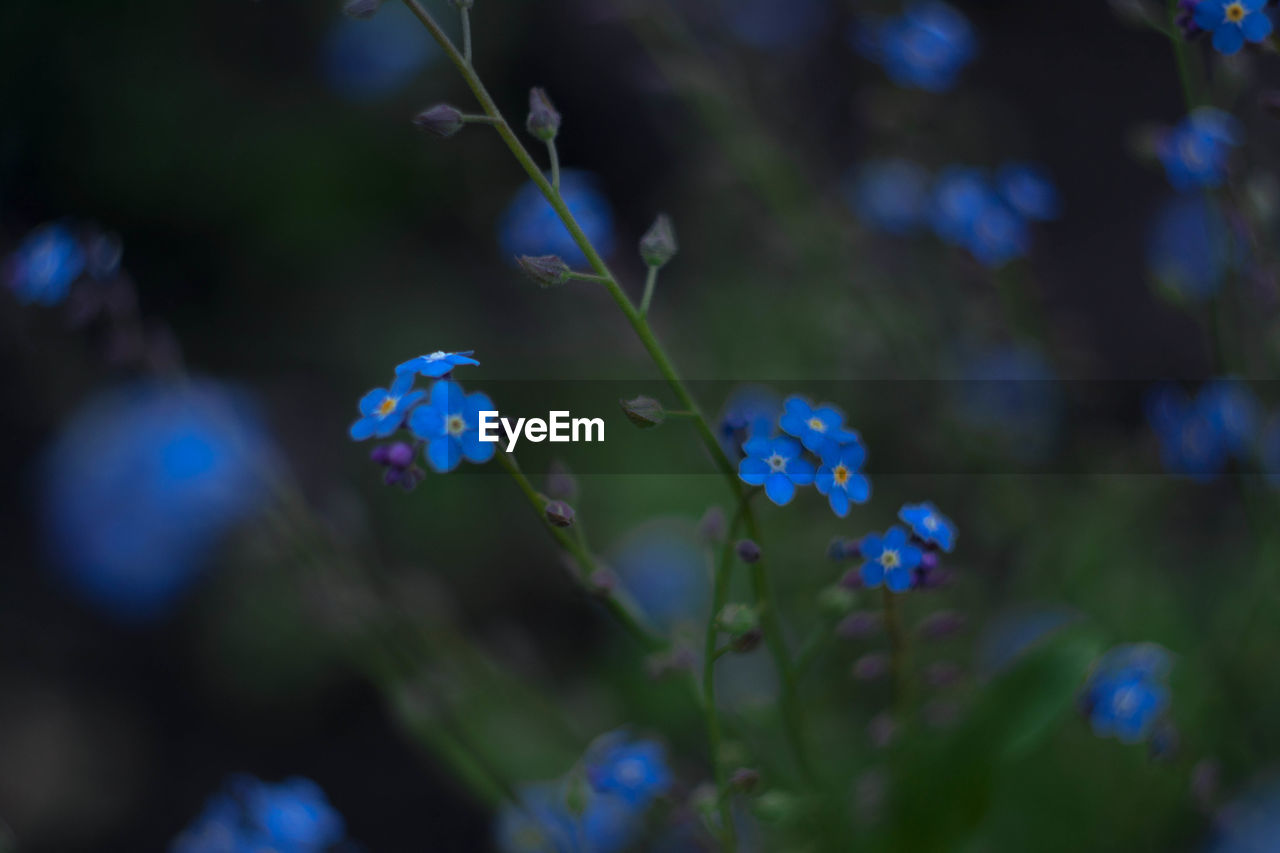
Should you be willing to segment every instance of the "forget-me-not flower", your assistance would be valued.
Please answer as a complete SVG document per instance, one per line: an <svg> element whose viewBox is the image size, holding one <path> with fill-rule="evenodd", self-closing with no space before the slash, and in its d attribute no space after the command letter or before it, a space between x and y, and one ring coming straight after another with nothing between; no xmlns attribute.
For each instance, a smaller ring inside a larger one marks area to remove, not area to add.
<svg viewBox="0 0 1280 853"><path fill-rule="evenodd" d="M784 410L779 422L782 431L799 439L806 449L818 454L826 452L832 444L841 444L859 439L857 433L843 428L843 416L835 407L828 405L813 407L804 399L798 396L791 396L784 402Z"/></svg>
<svg viewBox="0 0 1280 853"><path fill-rule="evenodd" d="M558 256L571 266L585 264L587 259L538 187L531 182L524 185L511 200L499 223L499 239L502 250L509 259L524 256ZM576 170L566 170L561 173L561 195L583 231L602 256L609 256L613 245L613 214L609 202L597 187L595 179L588 173Z"/></svg>
<svg viewBox="0 0 1280 853"><path fill-rule="evenodd" d="M907 234L921 225L927 212L930 195L930 179L927 171L917 163L900 157L866 162L857 169L850 181L846 195L847 201L859 219L871 226L892 234Z"/></svg>
<svg viewBox="0 0 1280 853"><path fill-rule="evenodd" d="M837 516L842 518L848 515L851 503L864 503L869 499L871 488L868 479L860 472L866 458L866 451L859 438L855 437L842 444L830 443L822 457L822 462L815 477L815 486L820 493L828 497L829 506Z"/></svg>
<svg viewBox="0 0 1280 853"><path fill-rule="evenodd" d="M1055 219L1060 214L1061 203L1057 189L1047 171L1042 166L1026 163L1006 163L997 170L995 180L997 190L1002 198L1017 213L1029 220L1044 221Z"/></svg>
<svg viewBox="0 0 1280 853"><path fill-rule="evenodd" d="M552 781L522 785L517 792L520 804L506 803L499 812L495 828L496 846L501 853L620 853L635 841L642 825L638 811L619 796L597 794L589 796L580 815L573 814L568 807L569 796L564 781Z"/></svg>
<svg viewBox="0 0 1280 853"><path fill-rule="evenodd" d="M874 589L884 583L894 593L905 592L911 585L914 569L920 565L923 555L920 549L910 542L904 528L894 525L884 535L870 534L860 541L860 552L865 561L860 571L864 586Z"/></svg>
<svg viewBox="0 0 1280 853"><path fill-rule="evenodd" d="M80 242L67 226L60 224L49 224L29 233L9 258L6 265L6 280L20 302L52 305L64 300L72 283L86 270L86 256Z"/></svg>
<svg viewBox="0 0 1280 853"><path fill-rule="evenodd" d="M731 457L741 455L742 445L754 435L772 436L781 411L781 403L778 396L771 390L758 385L742 385L733 391L724 405L719 420L720 444Z"/></svg>
<svg viewBox="0 0 1280 853"><path fill-rule="evenodd" d="M916 505L906 504L899 510L899 518L910 527L912 531L918 538L947 552L953 550L956 533L955 525L946 517L941 514L931 502L924 502Z"/></svg>
<svg viewBox="0 0 1280 853"><path fill-rule="evenodd" d="M1215 49L1222 54L1229 55L1238 52L1246 42L1258 43L1266 39L1272 31L1272 23L1265 10L1268 0L1200 0L1194 11L1194 23L1201 29L1212 34L1212 42Z"/></svg>
<svg viewBox="0 0 1280 853"><path fill-rule="evenodd" d="M899 85L940 93L953 87L959 71L976 56L976 41L972 27L966 17L953 7L938 0L925 0L910 5L899 17L878 23L871 32L855 33L855 44L867 55L881 64L890 78Z"/></svg>
<svg viewBox="0 0 1280 853"><path fill-rule="evenodd" d="M815 473L814 464L804 457L801 443L795 439L783 436L770 439L764 436L754 436L743 445L746 456L739 465L739 477L751 486L764 486L766 494L776 505L786 505L793 499L796 487L814 483Z"/></svg>
<svg viewBox="0 0 1280 853"><path fill-rule="evenodd" d="M1147 266L1156 283L1175 296L1194 302L1200 302L1215 294L1221 287L1229 272L1240 267L1245 259L1246 242L1243 235L1233 230L1215 204L1201 194L1174 197L1164 205L1153 220L1147 235L1146 252Z"/></svg>
<svg viewBox="0 0 1280 853"><path fill-rule="evenodd" d="M472 463L482 463L492 459L496 449L496 442L482 442L479 438L479 411L495 411L491 398L481 392L465 393L458 383L442 379L432 386L428 402L414 409L410 417L410 429L419 438L426 442L426 458L434 470L441 473L450 471L457 467L463 458Z"/></svg>
<svg viewBox="0 0 1280 853"><path fill-rule="evenodd" d="M416 374L431 378L440 378L451 372L457 366L477 366L481 363L471 357L475 351L450 352L436 351L435 352L415 357L397 366L395 372L398 377L407 374Z"/></svg>
<svg viewBox="0 0 1280 853"><path fill-rule="evenodd" d="M1165 132L1157 142L1156 152L1166 171L1169 181L1175 189L1182 190L1220 186L1225 179L1232 148L1239 144L1239 131L1236 120L1228 114L1214 108L1202 107L1194 111L1178 125Z"/></svg>
<svg viewBox="0 0 1280 853"><path fill-rule="evenodd" d="M278 784L269 784L249 775L237 775L228 780L223 789L210 798L201 814L172 841L171 853L253 853L270 850L286 853L307 853L329 849L346 839L345 821L329 802L322 789L310 779L295 777Z"/></svg>
<svg viewBox="0 0 1280 853"><path fill-rule="evenodd" d="M1150 734L1168 706L1169 696L1166 681L1171 663L1169 654L1160 646L1150 643L1120 645L1097 660L1081 695L1080 703L1096 734L1101 737L1113 736L1126 743L1133 743L1143 740Z"/></svg>
<svg viewBox="0 0 1280 853"><path fill-rule="evenodd" d="M631 740L625 732L612 732L598 738L588 750L584 758L584 764L588 781L597 793L617 795L632 806L642 809L668 790L672 782L672 774L667 764L665 750L661 744L652 740Z"/></svg>
<svg viewBox="0 0 1280 853"><path fill-rule="evenodd" d="M361 416L349 429L350 438L359 441L373 437L384 438L389 436L401 427L406 413L425 396L425 391L413 389L415 378L411 372L398 375L389 389L372 389L360 400L358 406Z"/></svg>

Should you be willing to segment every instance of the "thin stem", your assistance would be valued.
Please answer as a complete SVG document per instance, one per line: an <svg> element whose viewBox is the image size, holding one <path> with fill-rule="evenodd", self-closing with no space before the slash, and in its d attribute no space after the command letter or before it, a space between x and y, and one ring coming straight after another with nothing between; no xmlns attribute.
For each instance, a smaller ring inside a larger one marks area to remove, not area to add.
<svg viewBox="0 0 1280 853"><path fill-rule="evenodd" d="M890 663L893 688L893 700L895 708L900 716L907 711L909 694L908 659L908 638L903 627L896 594L892 592L886 586L882 589L886 631L888 635L890 647Z"/></svg>
<svg viewBox="0 0 1280 853"><path fill-rule="evenodd" d="M549 139L547 143L552 179L552 187L558 195L560 191L560 164L557 146L554 139Z"/></svg>
<svg viewBox="0 0 1280 853"><path fill-rule="evenodd" d="M464 45L463 52L464 59L469 67L472 62L472 40L469 10L466 6L460 7L461 22Z"/></svg>
<svg viewBox="0 0 1280 853"><path fill-rule="evenodd" d="M657 266L649 266L647 273L644 292L640 306L639 311L643 317L647 317L649 309L656 285L659 269Z"/></svg>
<svg viewBox="0 0 1280 853"><path fill-rule="evenodd" d="M606 278L602 276L594 274L570 271L569 278L573 280L603 284L607 282Z"/></svg>
<svg viewBox="0 0 1280 853"><path fill-rule="evenodd" d="M1180 82L1188 110L1193 110L1199 103L1192 80L1185 40L1175 25L1165 32L1172 45ZM1169 12L1171 20L1177 17L1178 11L1178 0L1169 0Z"/></svg>

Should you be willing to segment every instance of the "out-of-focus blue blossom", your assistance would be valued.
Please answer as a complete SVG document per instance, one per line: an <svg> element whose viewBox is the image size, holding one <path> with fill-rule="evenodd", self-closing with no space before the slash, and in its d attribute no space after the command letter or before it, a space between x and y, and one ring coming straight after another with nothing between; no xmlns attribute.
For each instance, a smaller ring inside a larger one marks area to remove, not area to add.
<svg viewBox="0 0 1280 853"><path fill-rule="evenodd" d="M1081 708L1089 719L1095 733L1101 737L1113 736L1125 743L1136 743L1148 737L1168 707L1170 694L1165 683L1171 663L1169 653L1155 644L1144 643L1118 646L1098 660L1080 696Z"/></svg>
<svg viewBox="0 0 1280 853"><path fill-rule="evenodd" d="M294 777L277 784L269 784L249 775L238 775L229 779L223 790L211 797L203 811L171 844L170 853L261 853L266 850L281 853L320 853L343 841L346 833L344 820L332 806L319 786L309 779Z"/></svg>
<svg viewBox="0 0 1280 853"><path fill-rule="evenodd" d="M772 502L780 506L788 504L793 499L796 486L812 485L816 473L812 462L804 458L801 443L795 439L783 436L771 439L761 436L754 436L742 446L746 457L740 462L739 475L742 480L752 486L764 486L766 494Z"/></svg>
<svg viewBox="0 0 1280 853"><path fill-rule="evenodd" d="M497 442L482 442L479 437L479 412L496 410L489 396L481 392L466 394L458 383L443 379L432 386L428 402L412 411L409 424L412 433L427 443L425 455L433 469L441 473L451 471L458 466L463 458L477 464L489 461L495 454Z"/></svg>
<svg viewBox="0 0 1280 853"><path fill-rule="evenodd" d="M1236 120L1228 114L1213 108L1202 107L1195 110L1179 124L1165 132L1157 142L1156 150L1172 186L1180 191L1206 187L1219 187L1225 180L1232 148L1239 144L1239 130Z"/></svg>
<svg viewBox="0 0 1280 853"><path fill-rule="evenodd" d="M982 170L963 166L954 166L944 170L938 175L933 188L931 219L935 231L945 242L966 248L979 262L991 267L998 267L1015 258L1026 254L1029 248L1030 236L1026 220L999 196Z"/></svg>
<svg viewBox="0 0 1280 853"><path fill-rule="evenodd" d="M995 347L957 358L960 381L953 385L958 416L967 424L1001 440L1008 454L1021 459L1036 459L1047 451L1053 439L1061 407L1054 373L1041 353L1028 347L1012 345Z"/></svg>
<svg viewBox="0 0 1280 853"><path fill-rule="evenodd" d="M611 554L608 563L618 578L621 587L634 602L650 623L665 633L702 624L709 606L709 586L704 549L692 525L685 520L657 519L637 527L625 537Z"/></svg>
<svg viewBox="0 0 1280 853"><path fill-rule="evenodd" d="M1280 838L1280 779L1273 775L1255 784L1243 794L1221 808L1215 816L1211 840L1206 846L1207 853L1266 853L1275 849L1276 839Z"/></svg>
<svg viewBox="0 0 1280 853"><path fill-rule="evenodd" d="M803 45L810 42L822 32L828 10L828 0L725 0L723 13L733 36L739 41L751 47L769 51L782 50Z"/></svg>
<svg viewBox="0 0 1280 853"><path fill-rule="evenodd" d="M982 680L989 680L1009 668L1034 648L1060 630L1081 620L1081 613L1060 605L1020 605L990 619L977 643L975 658L975 671Z"/></svg>
<svg viewBox="0 0 1280 853"><path fill-rule="evenodd" d="M1198 405L1222 437L1228 452L1238 456L1246 456L1257 440L1259 420L1258 401L1244 381L1232 377L1212 380L1202 388L1197 400Z"/></svg>
<svg viewBox="0 0 1280 853"><path fill-rule="evenodd" d="M1243 260L1245 242L1242 235L1233 233L1223 215L1211 201L1200 194L1175 197L1165 204L1152 222L1147 238L1146 252L1148 268L1158 283L1176 295L1194 302L1200 302L1217 293L1232 268L1238 268Z"/></svg>
<svg viewBox="0 0 1280 853"><path fill-rule="evenodd" d="M398 377L406 374L416 374L431 378L440 378L451 372L457 366L479 366L479 362L471 357L474 351L470 351L447 353L440 350L432 353L416 357L397 366L396 373Z"/></svg>
<svg viewBox="0 0 1280 853"><path fill-rule="evenodd" d="M1024 163L1008 163L998 169L996 175L996 186L1000 195L1016 213L1030 220L1045 221L1057 218L1061 211L1061 202L1057 189L1047 171L1039 165Z"/></svg>
<svg viewBox="0 0 1280 853"><path fill-rule="evenodd" d="M854 45L862 53L880 64L892 80L899 85L935 92L946 91L954 86L958 72L974 58L977 47L973 29L966 17L950 5L934 0L925 0L909 5L901 16L884 21L859 24L854 33Z"/></svg>
<svg viewBox="0 0 1280 853"><path fill-rule="evenodd" d="M381 438L388 437L402 426L406 413L426 395L423 390L411 390L414 382L414 375L410 373L399 374L389 389L374 389L366 393L358 403L358 408L361 415L349 428L349 435L354 440L364 440L375 436Z"/></svg>
<svg viewBox="0 0 1280 853"><path fill-rule="evenodd" d="M775 430L782 408L779 397L773 392L761 386L743 385L733 391L726 402L719 417L719 433L722 447L732 457L741 455L742 445L753 436L771 437Z"/></svg>
<svg viewBox="0 0 1280 853"><path fill-rule="evenodd" d="M860 472L866 458L866 450L856 436L842 444L830 443L822 456L822 462L815 477L815 486L820 493L828 497L829 505L837 516L843 518L847 516L851 503L865 503L870 497L871 487L868 479Z"/></svg>
<svg viewBox="0 0 1280 853"><path fill-rule="evenodd" d="M1267 0L1200 0L1194 11L1194 23L1202 30L1213 33L1212 42L1215 49L1226 56L1237 53L1246 41L1256 43L1263 41L1272 31L1272 23L1265 10Z"/></svg>
<svg viewBox="0 0 1280 853"><path fill-rule="evenodd" d="M563 782L554 781L524 785L518 791L520 804L505 804L498 815L495 832L497 849L503 853L614 853L625 849L635 838L640 828L640 814L621 797L609 795L588 796L582 815L574 815L568 807L568 793Z"/></svg>
<svg viewBox="0 0 1280 853"><path fill-rule="evenodd" d="M83 406L61 431L47 454L41 477L43 527L54 564L71 588L92 604L123 621L142 621L157 617L187 588L223 535L235 523L256 512L266 496L264 484L274 458L259 419L235 395L216 383L197 379L182 385L145 383L102 394Z"/></svg>
<svg viewBox="0 0 1280 853"><path fill-rule="evenodd" d="M998 268L1019 257L1026 256L1030 247L1030 235L1026 220L1004 204L998 197L991 195L971 222L964 244L974 258L987 267Z"/></svg>
<svg viewBox="0 0 1280 853"><path fill-rule="evenodd" d="M1159 439L1162 461L1166 469L1200 482L1210 481L1223 471L1230 454L1242 455L1254 445L1257 426L1256 404L1247 388L1236 380L1220 380L1207 384L1194 399L1175 386L1164 384L1152 389L1146 401L1147 416Z"/></svg>
<svg viewBox="0 0 1280 853"><path fill-rule="evenodd" d="M849 183L846 196L848 203L858 217L868 225L893 234L907 234L922 225L927 215L930 197L930 178L928 172L915 162L900 158L892 158L867 162L859 166Z"/></svg>
<svg viewBox="0 0 1280 853"><path fill-rule="evenodd" d="M858 433L843 428L843 416L835 407L828 405L813 407L804 399L798 396L791 396L784 402L784 410L779 422L783 431L799 439L806 449L819 454L828 450L833 443L837 445L858 440Z"/></svg>
<svg viewBox="0 0 1280 853"><path fill-rule="evenodd" d="M84 249L69 227L61 224L51 224L40 227L28 234L6 262L5 275L8 284L21 303L30 304L55 305L65 298L72 283L85 271L86 261Z"/></svg>
<svg viewBox="0 0 1280 853"><path fill-rule="evenodd" d="M913 533L922 540L947 552L953 550L956 533L955 525L946 517L941 514L931 502L926 502L915 505L904 505L899 512L899 518L910 527Z"/></svg>
<svg viewBox="0 0 1280 853"><path fill-rule="evenodd" d="M874 589L884 583L892 592L899 593L906 591L911 585L914 569L920 565L923 555L920 549L910 543L904 528L894 525L882 536L873 533L862 538L860 545L860 552L865 561L861 567L860 573L864 586Z"/></svg>
<svg viewBox="0 0 1280 853"><path fill-rule="evenodd" d="M667 765L665 748L654 740L633 740L624 732L612 732L598 738L588 750L584 758L584 765L588 781L597 793L616 795L632 806L641 810L668 790L672 782L672 773Z"/></svg>
<svg viewBox="0 0 1280 853"><path fill-rule="evenodd" d="M586 265L586 258L537 186L531 182L523 186L512 199L499 222L499 239L502 250L507 257L556 255L571 265ZM602 256L609 256L614 241L612 208L589 173L573 170L566 170L561 173L561 193L572 214L586 235Z"/></svg>
<svg viewBox="0 0 1280 853"><path fill-rule="evenodd" d="M323 56L324 74L331 87L341 96L354 100L364 100L392 94L403 87L434 58L436 52L428 36L409 11L400 4L386 3L373 18L357 20L342 16L336 17L325 44Z"/></svg>

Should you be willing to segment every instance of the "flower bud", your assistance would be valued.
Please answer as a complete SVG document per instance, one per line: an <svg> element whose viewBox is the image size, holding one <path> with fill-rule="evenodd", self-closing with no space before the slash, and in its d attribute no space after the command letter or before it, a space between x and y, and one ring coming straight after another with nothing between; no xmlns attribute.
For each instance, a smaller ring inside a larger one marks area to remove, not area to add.
<svg viewBox="0 0 1280 853"><path fill-rule="evenodd" d="M865 639L880 632L883 622L883 614L877 611L864 610L851 613L841 620L835 629L838 636L848 639Z"/></svg>
<svg viewBox="0 0 1280 853"><path fill-rule="evenodd" d="M662 268L674 257L678 250L678 246L672 222L669 216L665 214L660 214L646 233L642 236L639 246L640 255L648 266Z"/></svg>
<svg viewBox="0 0 1280 853"><path fill-rule="evenodd" d="M879 679L888 673L890 665L889 656L881 652L875 652L864 655L853 664L852 671L853 677L859 680L867 681Z"/></svg>
<svg viewBox="0 0 1280 853"><path fill-rule="evenodd" d="M354 19L367 19L373 17L377 12L381 6L382 0L348 0L343 5L342 10L345 15Z"/></svg>
<svg viewBox="0 0 1280 853"><path fill-rule="evenodd" d="M722 541L727 533L727 521L724 511L718 506L713 506L708 508L697 527L697 533L702 540L707 543L716 543Z"/></svg>
<svg viewBox="0 0 1280 853"><path fill-rule="evenodd" d="M856 568L852 568L845 572L838 583L842 587L851 590L861 590L864 586L860 569Z"/></svg>
<svg viewBox="0 0 1280 853"><path fill-rule="evenodd" d="M660 402L645 396L638 396L632 399L619 402L627 418L638 427L645 429L654 427L662 424L665 418L665 412Z"/></svg>
<svg viewBox="0 0 1280 853"><path fill-rule="evenodd" d="M947 610L940 610L929 614L918 623L916 630L923 638L935 640L951 636L963 630L966 626L966 618L963 613Z"/></svg>
<svg viewBox="0 0 1280 853"><path fill-rule="evenodd" d="M731 773L727 781L730 789L744 793L750 793L759 785L760 779L760 773L756 770L744 767L738 769Z"/></svg>
<svg viewBox="0 0 1280 853"><path fill-rule="evenodd" d="M587 581L589 592L599 598L606 599L612 596L618 585L618 579L615 573L608 569L602 568L592 572Z"/></svg>
<svg viewBox="0 0 1280 853"><path fill-rule="evenodd" d="M853 591L839 585L835 585L826 588L819 593L818 600L819 607L822 611L832 616L842 616L848 613L856 604L857 598Z"/></svg>
<svg viewBox="0 0 1280 853"><path fill-rule="evenodd" d="M737 636L758 628L759 620L755 609L747 605L735 603L730 603L725 605L717 615L716 619L718 627L730 635Z"/></svg>
<svg viewBox="0 0 1280 853"><path fill-rule="evenodd" d="M407 468L412 464L414 456L413 448L408 444L404 442L396 442L388 447L387 458L387 464L393 467L400 468Z"/></svg>
<svg viewBox="0 0 1280 853"><path fill-rule="evenodd" d="M548 288L562 285L570 280L572 271L565 261L558 256L552 255L545 256L521 256L516 260L522 271L530 278L544 288Z"/></svg>
<svg viewBox="0 0 1280 853"><path fill-rule="evenodd" d="M526 128L531 135L545 142L550 142L556 138L561 124L561 116L555 109L544 90L536 87L530 90L529 107Z"/></svg>
<svg viewBox="0 0 1280 853"><path fill-rule="evenodd" d="M847 540L843 537L836 536L830 541L827 547L826 554L829 559L839 562L847 558Z"/></svg>
<svg viewBox="0 0 1280 853"><path fill-rule="evenodd" d="M575 513L571 506L562 500L552 500L546 504L544 511L547 519L553 526L564 528L572 526L575 518Z"/></svg>
<svg viewBox="0 0 1280 853"><path fill-rule="evenodd" d="M465 123L462 112L451 105L442 103L430 107L415 116L413 122L418 128L438 136L445 138L451 137L460 131Z"/></svg>
<svg viewBox="0 0 1280 853"><path fill-rule="evenodd" d="M753 564L759 561L762 555L760 547L757 543L749 539L743 539L738 542L736 548L736 552L739 558L744 562L749 564Z"/></svg>

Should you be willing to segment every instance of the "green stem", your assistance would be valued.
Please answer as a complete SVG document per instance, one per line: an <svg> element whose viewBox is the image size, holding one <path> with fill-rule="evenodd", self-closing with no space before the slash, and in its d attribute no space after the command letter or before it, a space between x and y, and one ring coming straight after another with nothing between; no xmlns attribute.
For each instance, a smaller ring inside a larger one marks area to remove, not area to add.
<svg viewBox="0 0 1280 853"><path fill-rule="evenodd" d="M909 695L908 652L908 639L902 623L897 596L885 586L882 591L886 630L889 637L891 677L893 688L893 704L899 716L905 715L908 708Z"/></svg>
<svg viewBox="0 0 1280 853"><path fill-rule="evenodd" d="M554 190L558 195L560 191L560 164L557 146L554 139L549 139L546 144L548 149L552 179L551 183Z"/></svg>
<svg viewBox="0 0 1280 853"><path fill-rule="evenodd" d="M1191 75L1186 42L1175 25L1165 32L1172 44L1180 82L1188 110L1192 110L1199 105L1199 100L1196 94ZM1169 0L1169 12L1171 20L1178 15L1178 0Z"/></svg>
<svg viewBox="0 0 1280 853"><path fill-rule="evenodd" d="M642 316L647 317L657 281L659 267L655 266L649 266L647 273L644 292L640 306L639 311Z"/></svg>
<svg viewBox="0 0 1280 853"><path fill-rule="evenodd" d="M472 42L469 9L463 6L460 10L463 39L464 46L463 51L464 60L469 67L472 62Z"/></svg>

